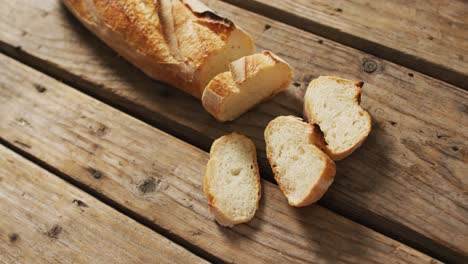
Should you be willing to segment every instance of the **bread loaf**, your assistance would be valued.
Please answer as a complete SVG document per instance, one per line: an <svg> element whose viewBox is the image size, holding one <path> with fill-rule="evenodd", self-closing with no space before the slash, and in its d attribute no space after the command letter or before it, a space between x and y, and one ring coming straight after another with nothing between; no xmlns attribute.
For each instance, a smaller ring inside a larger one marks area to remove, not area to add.
<svg viewBox="0 0 468 264"><path fill-rule="evenodd" d="M280 116L271 121L267 126L265 130L265 136L267 157L274 173L277 182L280 188L288 200L289 204L297 207L306 206L320 199L332 183L335 175L336 169L334 162L318 147L314 143L320 144L320 136L316 136L312 125L306 123L295 117L289 116Z"/></svg>
<svg viewBox="0 0 468 264"><path fill-rule="evenodd" d="M245 136L235 133L216 139L210 150L210 158L208 162L204 182L204 190L209 202L210 209L218 223L224 226L233 226L233 225L246 222L253 218L261 196L260 176L257 162L255 144Z"/></svg>
<svg viewBox="0 0 468 264"><path fill-rule="evenodd" d="M250 36L227 19L219 16L212 12L198 0L63 0L68 9L90 30L121 55L152 78L172 85L187 92L195 97L200 98L204 89L211 79L219 73L228 70L229 63L239 58L253 53L253 43Z"/></svg>
<svg viewBox="0 0 468 264"><path fill-rule="evenodd" d="M363 83L332 76L322 76L309 83L304 100L304 110L305 116L310 122L318 125L323 132L326 144L324 151L334 160L339 160L344 158L350 154L362 144L369 134L371 130L371 118L369 114L360 107L360 97Z"/></svg>
<svg viewBox="0 0 468 264"><path fill-rule="evenodd" d="M270 51L264 51L260 53L243 57L231 63L229 67L230 71L219 74L211 81L205 89L202 98L202 102L205 109L215 117L218 121L230 121L235 119L248 110L257 104L268 99L287 88L291 82L292 74L292 69L287 63Z"/></svg>

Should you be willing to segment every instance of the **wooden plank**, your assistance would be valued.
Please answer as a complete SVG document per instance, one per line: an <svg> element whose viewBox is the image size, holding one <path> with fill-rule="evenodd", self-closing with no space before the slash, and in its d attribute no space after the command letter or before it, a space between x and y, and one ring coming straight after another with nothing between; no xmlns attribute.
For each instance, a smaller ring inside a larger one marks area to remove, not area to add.
<svg viewBox="0 0 468 264"><path fill-rule="evenodd" d="M458 0L448 2L436 0L396 1L374 1L370 0L334 1L320 0L316 1L302 0L223 0L225 1L280 21L369 53L381 58L389 60L467 89L468 67L468 1Z"/></svg>
<svg viewBox="0 0 468 264"><path fill-rule="evenodd" d="M208 263L167 239L104 204L96 199L25 159L0 144L0 263L175 263Z"/></svg>
<svg viewBox="0 0 468 264"><path fill-rule="evenodd" d="M336 75L365 81L362 105L372 114L374 131L360 150L338 164L338 177L321 203L344 215L444 259L453 259L468 254L467 199L466 157L467 127L466 109L467 92L399 66L343 46L297 29L220 2L212 1L207 3L214 9L237 20L238 24L254 35L258 47L271 49L286 59L295 69L295 82L286 92L263 104L235 122L220 125L207 114L196 100L176 90L150 80L93 37L55 1L40 1L17 0L9 1L0 8L0 47L8 53L69 82L92 94L207 150L213 139L228 132L237 131L252 137L257 145L264 176L268 175L269 167L265 159L263 135L264 126L277 115L291 114L300 115L304 90L309 81L319 75ZM373 73L369 66L377 66ZM267 24L270 28L264 31Z"/></svg>
<svg viewBox="0 0 468 264"><path fill-rule="evenodd" d="M320 263L341 261L353 263L372 262L430 262L435 260L419 252L318 206L297 209L289 206L276 185L263 181L263 196L259 211L251 222L231 229L219 227L210 216L202 189L202 179L208 157L207 153L139 121L0 54L0 112L3 117L0 121L0 138L93 190L100 195L133 212L149 223L203 250L224 261L248 263L259 262L274 263L316 262Z"/></svg>

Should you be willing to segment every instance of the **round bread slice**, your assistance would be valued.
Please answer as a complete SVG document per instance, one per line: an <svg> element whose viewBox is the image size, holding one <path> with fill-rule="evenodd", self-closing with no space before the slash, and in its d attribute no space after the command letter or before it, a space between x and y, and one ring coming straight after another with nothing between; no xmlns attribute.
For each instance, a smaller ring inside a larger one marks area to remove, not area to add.
<svg viewBox="0 0 468 264"><path fill-rule="evenodd" d="M363 82L356 82L337 77L329 76L321 76L309 83L304 100L304 113L309 122L317 124L320 128L324 135L326 146L323 150L334 160L341 160L350 154L362 144L369 134L371 130L371 117L360 105L360 98Z"/></svg>
<svg viewBox="0 0 468 264"><path fill-rule="evenodd" d="M253 218L258 206L261 195L261 191L260 176L257 161L255 145L250 139L241 134L233 133L222 137L214 141L210 151L210 158L207 165L204 181L204 190L209 202L210 210L215 217L216 221L221 225L230 227L236 224L247 222Z"/></svg>
<svg viewBox="0 0 468 264"><path fill-rule="evenodd" d="M290 116L280 116L271 121L265 129L265 136L267 157L274 173L276 180L282 191L287 198L290 205L298 207L306 206L320 199L324 194L332 183L336 172L335 163L318 147L314 143L318 143L317 136L314 132L313 125L307 123L296 117Z"/></svg>

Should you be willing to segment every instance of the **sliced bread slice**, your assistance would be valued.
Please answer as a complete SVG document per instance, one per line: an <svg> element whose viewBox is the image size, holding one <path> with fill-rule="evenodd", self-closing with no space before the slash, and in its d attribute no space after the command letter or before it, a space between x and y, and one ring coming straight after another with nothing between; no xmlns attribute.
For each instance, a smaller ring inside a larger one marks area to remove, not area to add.
<svg viewBox="0 0 468 264"><path fill-rule="evenodd" d="M323 133L326 144L325 151L333 160L341 160L350 154L362 144L369 134L371 130L371 117L360 105L360 98L363 82L356 82L341 78L332 76L321 76L310 83L307 89L304 100L304 112L305 116L310 122L318 125Z"/></svg>
<svg viewBox="0 0 468 264"><path fill-rule="evenodd" d="M219 74L209 82L202 95L202 103L205 109L219 121L232 121L257 104L270 98L288 87L291 81L292 75L292 70L290 66L280 58L269 51L262 51L264 52L240 58L229 65L230 71Z"/></svg>
<svg viewBox="0 0 468 264"><path fill-rule="evenodd" d="M265 136L267 157L274 173L276 180L282 191L287 198L290 205L298 207L302 206L306 206L320 199L332 183L335 175L336 169L334 162L318 147L313 144L318 141L313 129L313 126L296 117L288 116L280 116L271 121L265 129Z"/></svg>
<svg viewBox="0 0 468 264"><path fill-rule="evenodd" d="M214 142L210 151L210 158L208 162L204 182L204 190L209 202L210 210L219 224L225 226L233 226L233 225L246 222L252 219L258 206L261 194L260 176L257 161L255 145L250 139L240 134L234 133L220 137Z"/></svg>

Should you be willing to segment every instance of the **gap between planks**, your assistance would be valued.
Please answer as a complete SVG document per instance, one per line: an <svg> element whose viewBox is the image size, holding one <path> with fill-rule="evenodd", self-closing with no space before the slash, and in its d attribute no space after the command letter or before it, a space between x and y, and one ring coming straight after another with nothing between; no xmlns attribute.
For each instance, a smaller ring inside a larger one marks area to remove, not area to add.
<svg viewBox="0 0 468 264"><path fill-rule="evenodd" d="M296 6L297 13L293 13L292 1L274 0L221 0L223 1L312 33L324 37L325 41L332 40L406 67L427 75L460 87L467 90L468 86L467 78L468 66L466 62L450 65L448 57L454 57L451 62L466 60L468 55L463 52L468 51L467 45L463 44L463 40L457 39L453 40L442 34L447 33L434 32L443 42L451 41L459 45L458 55L453 54L454 50L449 50L442 54L436 54L440 57L444 55L447 57L440 63L433 61L430 55L431 50L426 47L434 46L429 42L434 41L434 37L421 32L413 32L421 35L421 39L414 38L413 46L424 44L424 54L414 49L408 49L405 45L412 45L403 40L404 44L398 44L393 40L380 36L376 38L373 27L366 36L362 29L358 30L358 26L341 19L343 12L349 13L353 6L360 6L355 2L345 3L314 3L303 0L295 3L294 5L309 5L301 9ZM361 4L369 9L357 7L355 11L366 11L366 13L359 13L360 17L365 18L372 11L370 5ZM400 45L401 50L384 43L386 39L394 45ZM333 5L347 5L349 9L332 8ZM418 9L417 3L408 2L409 8ZM395 39L402 39L408 37L397 34L391 36ZM370 25L375 18L371 14L367 21ZM441 52L441 43L435 47L436 52ZM306 10L315 12L306 18ZM349 27L343 29L339 28L343 23ZM313 4L322 5L315 10ZM328 5L329 11L322 10ZM265 30L269 29L271 25L266 25ZM424 3L426 7L432 3ZM320 18L316 18L317 13L320 14ZM338 22L333 23L328 20L334 20ZM439 23L440 27L446 26ZM395 2L395 8L399 5ZM384 15L386 19L390 18ZM379 27L380 31L384 29ZM387 32L391 34L396 32Z"/></svg>

